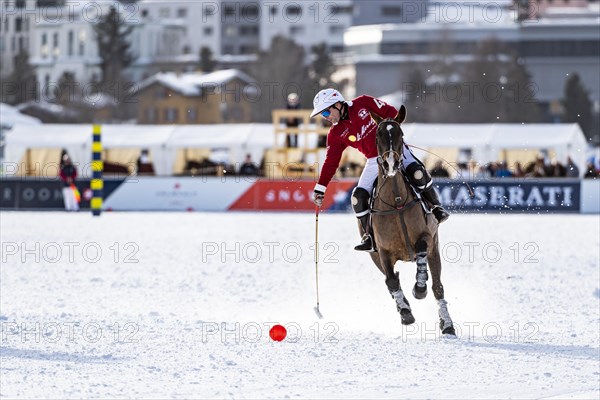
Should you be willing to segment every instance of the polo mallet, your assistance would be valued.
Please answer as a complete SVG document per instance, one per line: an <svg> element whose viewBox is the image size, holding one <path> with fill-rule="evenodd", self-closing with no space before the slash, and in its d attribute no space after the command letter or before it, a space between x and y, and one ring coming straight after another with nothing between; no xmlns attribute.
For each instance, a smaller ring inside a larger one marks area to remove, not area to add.
<svg viewBox="0 0 600 400"><path fill-rule="evenodd" d="M323 319L323 315L321 313L319 309L319 296L318 265L318 261L319 257L318 252L319 247L318 242L318 224L319 210L319 206L316 207L315 224L315 261L316 283L316 307L314 307L314 310L319 319Z"/></svg>

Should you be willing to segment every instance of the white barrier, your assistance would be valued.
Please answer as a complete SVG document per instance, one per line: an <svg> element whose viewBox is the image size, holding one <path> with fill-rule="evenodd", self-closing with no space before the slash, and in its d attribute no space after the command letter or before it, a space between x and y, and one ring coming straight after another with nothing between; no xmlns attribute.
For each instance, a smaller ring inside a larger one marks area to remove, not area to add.
<svg viewBox="0 0 600 400"><path fill-rule="evenodd" d="M593 213L600 214L600 180L584 179L581 183L581 205L580 212L586 214Z"/></svg>

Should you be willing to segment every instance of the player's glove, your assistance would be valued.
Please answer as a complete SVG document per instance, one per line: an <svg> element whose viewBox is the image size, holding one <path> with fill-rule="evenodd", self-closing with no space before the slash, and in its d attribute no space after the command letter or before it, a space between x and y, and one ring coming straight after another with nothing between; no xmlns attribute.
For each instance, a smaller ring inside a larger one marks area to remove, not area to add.
<svg viewBox="0 0 600 400"><path fill-rule="evenodd" d="M320 191L316 190L314 190L313 195L313 201L317 207L321 208L324 198L324 193Z"/></svg>

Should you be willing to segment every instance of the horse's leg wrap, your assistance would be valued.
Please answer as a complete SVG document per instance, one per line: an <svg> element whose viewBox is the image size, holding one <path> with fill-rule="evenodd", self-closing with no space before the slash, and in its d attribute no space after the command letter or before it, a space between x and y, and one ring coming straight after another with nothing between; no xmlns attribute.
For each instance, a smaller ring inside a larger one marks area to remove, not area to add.
<svg viewBox="0 0 600 400"><path fill-rule="evenodd" d="M405 297L400 287L399 287L397 291L391 292L392 296L396 302L396 307L401 317L401 321L403 325L409 325L415 322L415 319L407 299Z"/></svg>
<svg viewBox="0 0 600 400"><path fill-rule="evenodd" d="M450 334L455 335L455 331L453 325L453 323L448 311L447 306L447 301L444 299L440 299L436 302L438 302L438 312L440 319L440 329L443 334Z"/></svg>
<svg viewBox="0 0 600 400"><path fill-rule="evenodd" d="M417 266L416 283L417 287L422 288L426 288L426 283L428 279L427 266L427 243L421 238L416 244L416 262Z"/></svg>
<svg viewBox="0 0 600 400"><path fill-rule="evenodd" d="M407 299L405 297L401 288L399 288L399 289L391 293L392 296L396 302L400 310L401 309L409 309L410 311L410 306Z"/></svg>
<svg viewBox="0 0 600 400"><path fill-rule="evenodd" d="M363 235L361 244L355 247L355 250L364 251L372 251L375 249L374 240L371 234L370 223L370 215L369 206L370 194L365 188L357 187L353 190L351 200L354 212L360 223L364 233Z"/></svg>

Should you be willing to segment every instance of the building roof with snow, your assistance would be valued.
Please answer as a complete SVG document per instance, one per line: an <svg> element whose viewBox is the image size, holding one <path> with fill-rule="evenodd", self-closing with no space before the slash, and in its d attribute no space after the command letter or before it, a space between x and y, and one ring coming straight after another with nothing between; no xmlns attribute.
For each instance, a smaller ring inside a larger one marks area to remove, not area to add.
<svg viewBox="0 0 600 400"><path fill-rule="evenodd" d="M238 79L249 84L255 81L250 76L239 70L235 69L227 69L204 74L200 73L185 73L181 74L170 72L156 74L143 81L135 91L139 92L156 83L160 84L184 96L201 96L203 88L209 88L222 87L233 80Z"/></svg>

